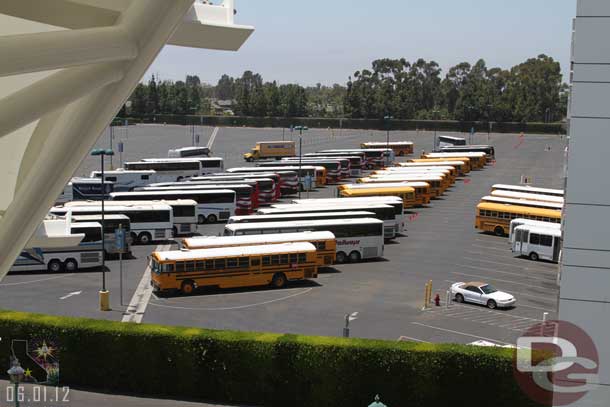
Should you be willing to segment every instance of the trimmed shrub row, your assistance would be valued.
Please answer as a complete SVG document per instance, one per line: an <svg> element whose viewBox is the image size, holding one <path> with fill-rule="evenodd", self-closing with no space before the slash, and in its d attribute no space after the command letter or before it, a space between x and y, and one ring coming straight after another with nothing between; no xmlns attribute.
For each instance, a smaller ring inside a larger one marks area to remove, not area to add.
<svg viewBox="0 0 610 407"><path fill-rule="evenodd" d="M199 116L177 115L149 115L145 116L128 118L129 123L160 123L186 125L202 125L228 127L265 127L288 128L292 126L301 125L313 128L332 128L386 130L386 123L381 119L317 118L252 117L226 116ZM418 129L448 131L470 132L473 127L478 132L487 132L489 128L488 122L479 122L416 120L392 120L389 124L390 130L414 130ZM492 131L498 133L518 133L522 132L533 134L565 134L564 123L523 123L493 122ZM113 123L120 126L124 119L117 118Z"/></svg>
<svg viewBox="0 0 610 407"><path fill-rule="evenodd" d="M268 406L367 406L378 393L386 405L420 407L460 405L509 407L535 405L521 393L512 375L512 354L510 350L465 346L261 333L224 331L151 325L137 325L89 319L61 317L0 310L0 353L4 367L8 365L11 339L51 339L60 345L60 384L112 392Z"/></svg>

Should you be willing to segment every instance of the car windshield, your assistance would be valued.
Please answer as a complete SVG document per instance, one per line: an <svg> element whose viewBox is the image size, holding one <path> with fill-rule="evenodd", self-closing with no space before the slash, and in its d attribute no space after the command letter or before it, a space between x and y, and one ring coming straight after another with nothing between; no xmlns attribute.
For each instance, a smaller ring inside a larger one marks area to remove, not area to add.
<svg viewBox="0 0 610 407"><path fill-rule="evenodd" d="M498 290L493 287L494 286L488 285L483 285L485 286L481 286L480 288L485 294L489 294L497 292Z"/></svg>

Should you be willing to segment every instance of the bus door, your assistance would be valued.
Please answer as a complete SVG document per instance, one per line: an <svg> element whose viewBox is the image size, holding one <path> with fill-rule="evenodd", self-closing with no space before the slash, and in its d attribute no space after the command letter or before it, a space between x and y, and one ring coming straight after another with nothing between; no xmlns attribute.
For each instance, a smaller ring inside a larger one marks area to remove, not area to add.
<svg viewBox="0 0 610 407"><path fill-rule="evenodd" d="M559 261L560 251L561 251L562 241L561 237L554 236L553 241L553 252L552 261L557 262Z"/></svg>

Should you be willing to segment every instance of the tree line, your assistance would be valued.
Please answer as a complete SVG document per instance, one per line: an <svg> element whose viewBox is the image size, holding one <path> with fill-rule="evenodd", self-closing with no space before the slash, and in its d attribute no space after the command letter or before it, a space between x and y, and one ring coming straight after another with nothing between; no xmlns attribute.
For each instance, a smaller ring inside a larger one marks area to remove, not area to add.
<svg viewBox="0 0 610 407"><path fill-rule="evenodd" d="M381 59L373 61L371 69L359 70L349 77L346 85L336 84L329 86L320 85L305 87L298 84L279 84L275 81L265 82L260 74L248 71L236 78L224 74L215 85L203 84L197 75L187 75L185 81L160 80L153 75L149 81L138 85L120 114L137 116L158 114L193 115L223 114L213 108L220 101L230 101L223 105L235 115L261 117L342 117L379 119L385 117L400 119L448 119L464 121L529 122L549 122L563 120L567 109L568 87L562 81L560 64L547 55L539 55L507 70L488 67L483 59L472 64L464 62L450 68L444 76L437 62L422 59L412 62L402 59Z"/></svg>

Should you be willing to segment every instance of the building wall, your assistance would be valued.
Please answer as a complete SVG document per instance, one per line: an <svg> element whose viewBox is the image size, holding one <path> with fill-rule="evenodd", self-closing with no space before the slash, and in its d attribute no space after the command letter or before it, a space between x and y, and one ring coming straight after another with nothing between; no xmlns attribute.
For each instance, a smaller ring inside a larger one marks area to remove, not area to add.
<svg viewBox="0 0 610 407"><path fill-rule="evenodd" d="M559 307L559 318L573 323L584 329L592 338L596 344L600 359L599 382L586 398L574 404L580 406L610 406L610 173L604 168L610 151L610 0L578 0L572 47L572 92L569 110L570 124L566 192L566 204L564 216L564 246L562 259Z"/></svg>

